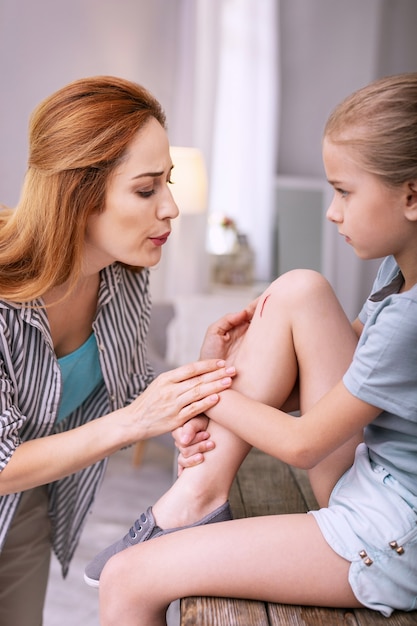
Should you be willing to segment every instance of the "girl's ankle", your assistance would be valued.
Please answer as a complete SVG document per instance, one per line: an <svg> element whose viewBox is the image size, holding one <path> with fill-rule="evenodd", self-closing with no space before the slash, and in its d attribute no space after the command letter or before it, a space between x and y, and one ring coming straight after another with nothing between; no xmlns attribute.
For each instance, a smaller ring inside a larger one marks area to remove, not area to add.
<svg viewBox="0 0 417 626"><path fill-rule="evenodd" d="M180 497L171 501L165 500L163 496L153 507L153 512L157 523L162 529L174 528L193 524L207 515L226 502L227 498L222 496L200 498L195 496Z"/></svg>

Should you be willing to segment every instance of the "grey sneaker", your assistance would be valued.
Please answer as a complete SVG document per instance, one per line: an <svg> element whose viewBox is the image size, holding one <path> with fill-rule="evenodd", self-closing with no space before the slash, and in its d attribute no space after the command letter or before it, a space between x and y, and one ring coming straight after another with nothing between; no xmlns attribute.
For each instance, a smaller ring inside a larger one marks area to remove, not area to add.
<svg viewBox="0 0 417 626"><path fill-rule="evenodd" d="M145 513L142 513L124 537L106 548L102 551L87 565L84 575L84 579L87 584L94 587L98 587L101 573L108 560L117 553L130 547L137 544L159 536L172 533L187 528L230 520L232 519L232 513L228 501L198 521L188 526L173 528L163 530L157 525L150 506Z"/></svg>

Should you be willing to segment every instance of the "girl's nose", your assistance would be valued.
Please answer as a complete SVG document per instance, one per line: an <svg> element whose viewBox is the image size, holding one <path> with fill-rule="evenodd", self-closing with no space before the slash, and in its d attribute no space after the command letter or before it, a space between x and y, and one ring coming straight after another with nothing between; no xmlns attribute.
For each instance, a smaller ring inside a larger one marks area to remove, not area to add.
<svg viewBox="0 0 417 626"><path fill-rule="evenodd" d="M340 223L342 220L342 216L341 212L337 210L336 203L336 198L334 197L330 205L327 210L326 215L326 219L334 223Z"/></svg>

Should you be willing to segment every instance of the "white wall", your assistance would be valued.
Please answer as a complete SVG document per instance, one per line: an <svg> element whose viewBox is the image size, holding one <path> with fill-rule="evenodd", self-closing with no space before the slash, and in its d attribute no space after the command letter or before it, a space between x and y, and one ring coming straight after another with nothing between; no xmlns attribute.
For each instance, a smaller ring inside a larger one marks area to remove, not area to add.
<svg viewBox="0 0 417 626"><path fill-rule="evenodd" d="M315 177L323 176L321 153L321 135L327 116L336 104L354 90L383 75L417 70L417 39L414 34L417 23L417 2L412 0L343 0L280 0L281 116L277 170L280 175Z"/></svg>

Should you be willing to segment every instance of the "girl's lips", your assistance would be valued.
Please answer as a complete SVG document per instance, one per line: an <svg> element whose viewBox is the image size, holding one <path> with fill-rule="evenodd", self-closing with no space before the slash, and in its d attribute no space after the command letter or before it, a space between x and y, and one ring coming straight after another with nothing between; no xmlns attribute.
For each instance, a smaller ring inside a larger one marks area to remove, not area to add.
<svg viewBox="0 0 417 626"><path fill-rule="evenodd" d="M349 244L350 242L351 244L351 239L346 235L343 233L339 233L345 240L345 242Z"/></svg>
<svg viewBox="0 0 417 626"><path fill-rule="evenodd" d="M170 232L168 232L158 237L151 237L150 240L157 246L161 246L165 244L170 234Z"/></svg>

